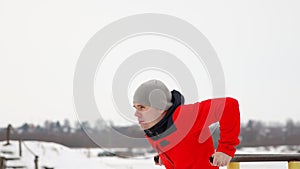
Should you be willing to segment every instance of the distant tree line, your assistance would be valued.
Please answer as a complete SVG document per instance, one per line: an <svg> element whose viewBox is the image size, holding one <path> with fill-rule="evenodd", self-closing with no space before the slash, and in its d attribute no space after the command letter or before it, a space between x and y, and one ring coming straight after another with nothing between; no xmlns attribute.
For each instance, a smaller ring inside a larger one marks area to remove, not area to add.
<svg viewBox="0 0 300 169"><path fill-rule="evenodd" d="M137 125L129 126L115 126L111 123L108 124L102 120L97 120L93 126L88 122L76 123L72 128L70 121L66 119L62 123L59 121L45 121L43 125L36 125L25 123L19 127L13 126L14 129L11 133L11 138L15 140L21 139L24 140L34 140L54 142L70 147L114 147L124 147L128 148L139 147L150 147L145 139L138 139L140 138L144 138L144 133ZM239 147L269 146L288 145L300 145L300 123L290 119L284 124L277 123L271 124L266 124L260 121L250 120L245 124L241 125L240 143ZM6 140L6 128L2 128L0 131L0 141ZM130 138L136 138L129 141L115 133L119 133ZM92 134L97 137L90 138L88 134ZM110 132L113 130L118 132ZM98 144L100 139L101 144Z"/></svg>
<svg viewBox="0 0 300 169"><path fill-rule="evenodd" d="M140 147L149 147L148 143L143 139L131 139L130 143L126 139L122 139L115 133L122 133L125 137L138 138L143 138L144 134L138 126L114 126L111 122L108 124L102 120L97 120L93 127L90 122L86 121L82 122L81 123L77 122L72 126L69 120L65 119L62 124L60 121L52 121L46 120L43 125L37 125L26 123L18 127L14 126L11 132L11 140L18 140L20 139L25 140L34 140L52 142L58 143L70 147L84 147L88 148L97 147L118 147L120 148L125 147L129 148ZM6 128L0 128L0 141L6 140ZM90 134L94 135L93 139L88 135ZM111 132L112 130L117 132ZM100 142L97 140L101 140Z"/></svg>
<svg viewBox="0 0 300 169"><path fill-rule="evenodd" d="M285 124L277 124L267 125L264 123L260 121L249 120L247 124L243 125L241 129L241 139L242 141L240 146L266 146L273 145L271 146L282 145L300 145L300 124L299 122L295 122L291 119L288 119Z"/></svg>

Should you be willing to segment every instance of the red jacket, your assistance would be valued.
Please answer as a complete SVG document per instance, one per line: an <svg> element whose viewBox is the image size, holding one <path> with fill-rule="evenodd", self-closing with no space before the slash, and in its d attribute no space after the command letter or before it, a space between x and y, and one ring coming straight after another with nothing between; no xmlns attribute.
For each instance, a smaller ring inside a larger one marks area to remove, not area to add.
<svg viewBox="0 0 300 169"><path fill-rule="evenodd" d="M173 124L165 132L152 137L146 136L149 142L158 153L164 165L168 169L216 169L219 167L212 166L209 162L209 157L215 152L212 138L208 126L216 122L220 122L220 139L216 151L225 153L233 157L236 150L235 147L240 143L238 138L240 131L240 119L239 106L237 100L230 98L218 98L216 99L212 99L188 105L180 105L176 107L169 119Z"/></svg>

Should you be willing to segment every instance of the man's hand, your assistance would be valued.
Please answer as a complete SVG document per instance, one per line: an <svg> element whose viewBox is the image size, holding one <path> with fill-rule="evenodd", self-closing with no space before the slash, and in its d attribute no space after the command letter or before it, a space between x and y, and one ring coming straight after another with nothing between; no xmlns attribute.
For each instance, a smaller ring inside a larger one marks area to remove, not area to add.
<svg viewBox="0 0 300 169"><path fill-rule="evenodd" d="M216 152L212 155L213 159L213 163L211 163L211 165L216 166L222 167L227 166L232 158L232 157L222 152Z"/></svg>

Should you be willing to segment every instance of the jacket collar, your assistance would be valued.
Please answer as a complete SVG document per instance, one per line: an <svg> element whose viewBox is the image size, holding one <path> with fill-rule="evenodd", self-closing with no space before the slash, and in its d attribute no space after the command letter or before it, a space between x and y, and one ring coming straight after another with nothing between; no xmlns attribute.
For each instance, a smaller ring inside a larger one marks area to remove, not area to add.
<svg viewBox="0 0 300 169"><path fill-rule="evenodd" d="M171 107L167 110L167 114L163 117L163 119L159 121L159 122L149 129L145 130L144 131L148 137L160 136L161 135L173 125L173 119L172 117L177 107L183 104L184 104L184 96L179 92L175 90L171 91L172 96L172 100L170 101L173 103ZM169 132L167 135L170 134ZM170 130L173 131L175 130Z"/></svg>

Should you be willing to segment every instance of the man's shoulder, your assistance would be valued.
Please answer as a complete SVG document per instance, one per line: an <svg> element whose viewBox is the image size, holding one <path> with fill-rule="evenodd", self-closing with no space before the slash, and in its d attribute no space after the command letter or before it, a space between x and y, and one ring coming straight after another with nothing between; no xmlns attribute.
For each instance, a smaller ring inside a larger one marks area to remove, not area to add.
<svg viewBox="0 0 300 169"><path fill-rule="evenodd" d="M223 105L227 104L225 105L231 104L229 105L233 104L238 105L238 100L232 97L220 97L216 98L212 98L204 100L190 104L187 104L181 105L181 108L190 109L194 109L200 107L205 107L209 106L208 107L212 105L218 105L222 104Z"/></svg>
<svg viewBox="0 0 300 169"><path fill-rule="evenodd" d="M195 110L199 111L201 109L209 108L211 106L229 105L238 105L238 100L232 97L219 97L217 98L212 98L208 99L193 103L189 104L184 104L177 107L177 112L178 110L189 111L195 111Z"/></svg>
<svg viewBox="0 0 300 169"><path fill-rule="evenodd" d="M228 103L238 103L238 100L232 97L218 97L216 98L212 98L208 99L198 102L200 104L207 104L212 102L223 103L221 102Z"/></svg>

